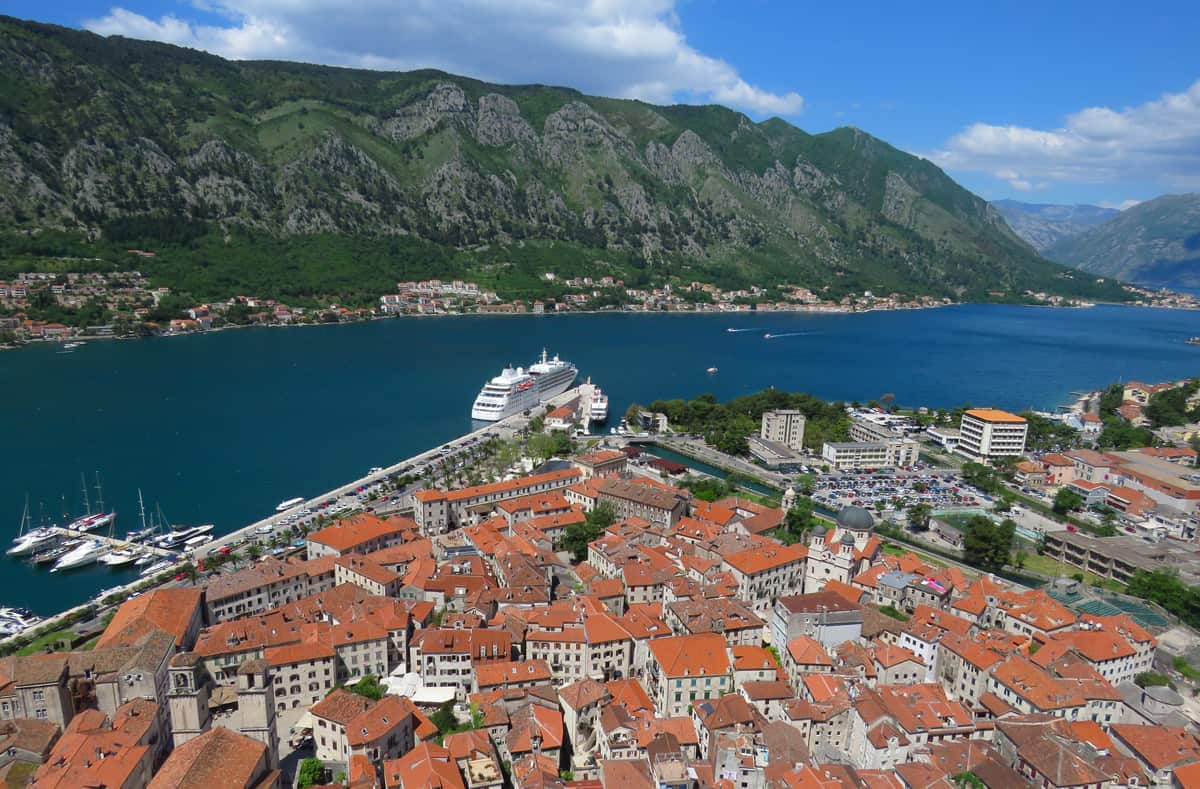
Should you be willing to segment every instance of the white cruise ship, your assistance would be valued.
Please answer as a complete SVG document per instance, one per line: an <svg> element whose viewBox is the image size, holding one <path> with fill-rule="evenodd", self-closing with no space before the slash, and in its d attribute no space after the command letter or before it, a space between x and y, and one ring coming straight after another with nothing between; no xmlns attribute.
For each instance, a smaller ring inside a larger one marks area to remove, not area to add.
<svg viewBox="0 0 1200 789"><path fill-rule="evenodd" d="M575 365L556 356L550 359L544 349L541 358L528 369L507 367L497 376L489 380L481 390L474 402L471 414L473 420L495 422L533 407L565 391L574 382L577 372Z"/></svg>

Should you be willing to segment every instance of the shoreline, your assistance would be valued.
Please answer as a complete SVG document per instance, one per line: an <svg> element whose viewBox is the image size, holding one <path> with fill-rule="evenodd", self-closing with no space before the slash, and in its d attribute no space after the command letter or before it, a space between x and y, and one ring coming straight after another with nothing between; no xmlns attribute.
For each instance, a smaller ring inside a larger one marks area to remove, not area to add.
<svg viewBox="0 0 1200 789"><path fill-rule="evenodd" d="M1084 305L1060 305L1037 303L981 302L956 302L915 307L873 308L858 310L805 310L801 309L773 310L642 310L608 309L537 313L527 312L476 312L399 315L376 315L366 318L326 323L314 322L248 324L227 325L204 330L175 333L165 333L147 336L75 335L58 338L29 340L13 345L0 345L0 352L49 345L60 345L70 342L115 341L134 341L199 336L240 329L290 329L339 326L393 320L489 317L518 318L557 318L613 314L626 315L682 316L713 315L734 316L807 315L823 317L922 311L968 306L999 306L1072 310L1092 309L1099 306L1171 310L1186 312L1200 311L1200 307L1191 308L1166 305L1141 305L1118 302L1097 302Z"/></svg>

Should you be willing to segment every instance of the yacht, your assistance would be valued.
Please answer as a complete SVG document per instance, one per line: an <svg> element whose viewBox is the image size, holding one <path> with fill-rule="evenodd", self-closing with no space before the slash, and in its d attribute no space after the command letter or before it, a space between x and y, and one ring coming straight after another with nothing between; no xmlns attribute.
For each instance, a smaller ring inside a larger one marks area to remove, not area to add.
<svg viewBox="0 0 1200 789"><path fill-rule="evenodd" d="M110 550L108 546L100 540L86 540L59 558L51 570L53 572L75 568L93 563Z"/></svg>
<svg viewBox="0 0 1200 789"><path fill-rule="evenodd" d="M130 545L126 545L115 549L102 556L99 561L103 564L114 567L127 565L132 563L141 555L141 551Z"/></svg>
<svg viewBox="0 0 1200 789"><path fill-rule="evenodd" d="M56 539L57 535L52 529L43 527L26 531L31 519L28 496L26 496L25 504L20 524L18 536L13 540L13 545L5 552L11 556L20 556L34 553Z"/></svg>
<svg viewBox="0 0 1200 789"><path fill-rule="evenodd" d="M278 512L284 512L297 506L306 500L302 497L296 497L283 501L277 505L276 510Z"/></svg>
<svg viewBox="0 0 1200 789"><path fill-rule="evenodd" d="M574 381L577 374L575 365L556 356L550 358L544 348L540 359L527 369L507 367L497 376L489 380L480 391L472 407L471 419L481 421L498 421L533 407L566 391Z"/></svg>
<svg viewBox="0 0 1200 789"><path fill-rule="evenodd" d="M214 528L214 524L208 524L199 526L175 528L170 532L157 540L157 545L162 548L173 548L199 535L205 534Z"/></svg>
<svg viewBox="0 0 1200 789"><path fill-rule="evenodd" d="M591 422L600 423L606 422L608 417L608 396L597 386L594 391L589 409L589 418Z"/></svg>
<svg viewBox="0 0 1200 789"><path fill-rule="evenodd" d="M145 567L141 570L140 575L144 577L155 575L168 569L174 566L174 561L164 559L156 562Z"/></svg>
<svg viewBox="0 0 1200 789"><path fill-rule="evenodd" d="M32 557L30 561L35 564L45 564L55 561L60 557L77 547L83 540L73 539L61 542L43 551L38 552Z"/></svg>

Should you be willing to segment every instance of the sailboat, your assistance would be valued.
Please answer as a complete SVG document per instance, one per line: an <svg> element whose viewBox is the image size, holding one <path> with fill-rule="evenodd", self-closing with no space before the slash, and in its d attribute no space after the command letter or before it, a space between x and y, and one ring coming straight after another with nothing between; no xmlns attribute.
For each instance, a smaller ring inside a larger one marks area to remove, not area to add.
<svg viewBox="0 0 1200 789"><path fill-rule="evenodd" d="M126 539L132 542L139 542L144 541L153 537L158 533L158 527L154 524L153 515L151 518L151 526L147 526L142 490L139 488L138 492L139 516L141 528L133 531L127 532Z"/></svg>
<svg viewBox="0 0 1200 789"><path fill-rule="evenodd" d="M104 512L104 506L99 472L96 471L96 488L98 496L98 510L95 514L91 512L85 475L81 473L82 492L85 514L69 524L68 529L79 531L91 531L103 527L112 523L116 516L116 512L108 513Z"/></svg>
<svg viewBox="0 0 1200 789"><path fill-rule="evenodd" d="M20 556L34 553L58 537L52 529L42 527L25 531L30 520L28 493L26 497L18 535L13 544L6 552L9 556Z"/></svg>

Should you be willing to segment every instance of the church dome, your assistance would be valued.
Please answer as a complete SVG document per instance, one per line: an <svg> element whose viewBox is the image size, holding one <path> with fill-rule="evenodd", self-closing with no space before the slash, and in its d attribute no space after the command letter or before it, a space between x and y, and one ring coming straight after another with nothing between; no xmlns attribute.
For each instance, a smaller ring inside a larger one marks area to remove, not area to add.
<svg viewBox="0 0 1200 789"><path fill-rule="evenodd" d="M841 510L837 516L837 525L843 529L855 531L869 531L873 529L874 523L873 516L865 509L855 506L847 506Z"/></svg>
<svg viewBox="0 0 1200 789"><path fill-rule="evenodd" d="M855 538L848 530L842 534L841 541L842 545L851 546L855 545Z"/></svg>

